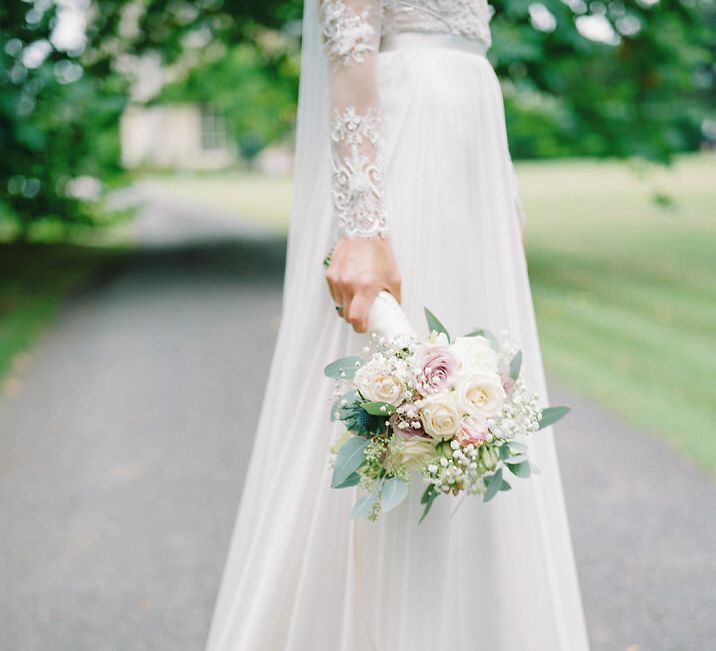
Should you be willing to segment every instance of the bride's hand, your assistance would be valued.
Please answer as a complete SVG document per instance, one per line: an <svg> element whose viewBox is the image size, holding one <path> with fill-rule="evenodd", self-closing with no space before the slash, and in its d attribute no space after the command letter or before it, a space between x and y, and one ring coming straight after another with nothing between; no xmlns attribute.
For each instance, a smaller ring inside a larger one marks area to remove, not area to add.
<svg viewBox="0 0 716 651"><path fill-rule="evenodd" d="M388 290L400 303L401 280L389 241L381 237L376 237L371 239L340 239L332 251L326 275L331 295L337 306L341 308L339 314L354 327L355 332L366 332L368 313L375 296L382 290Z"/></svg>

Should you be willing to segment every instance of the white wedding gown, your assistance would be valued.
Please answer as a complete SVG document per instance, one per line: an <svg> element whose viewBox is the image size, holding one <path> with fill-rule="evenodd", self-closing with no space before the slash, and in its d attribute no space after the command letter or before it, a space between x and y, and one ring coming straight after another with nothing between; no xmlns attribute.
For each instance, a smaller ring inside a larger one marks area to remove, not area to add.
<svg viewBox="0 0 716 651"><path fill-rule="evenodd" d="M330 489L329 444L341 428L328 420L332 383L322 376L324 365L338 357L359 352L367 340L337 317L325 283L322 261L339 233L350 238L388 234L403 277L403 307L414 324L424 333L422 310L426 305L457 335L480 325L496 332L506 329L524 352L523 378L548 403L520 230L521 210L507 143L500 85L484 53L490 43L489 8L483 0L323 0L305 1L301 93L297 136L296 189L290 232L282 320L249 469L208 640L206 651L587 651L588 644L552 429L534 434L529 453L540 474L511 482L514 487L488 503L468 498L454 514L455 498L439 497L426 521L418 525L420 490L376 523L349 518L356 489Z"/></svg>

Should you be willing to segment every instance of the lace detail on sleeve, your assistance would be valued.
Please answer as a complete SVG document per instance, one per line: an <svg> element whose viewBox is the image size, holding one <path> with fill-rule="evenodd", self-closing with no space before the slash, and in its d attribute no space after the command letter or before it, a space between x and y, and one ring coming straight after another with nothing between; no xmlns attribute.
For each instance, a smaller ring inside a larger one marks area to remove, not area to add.
<svg viewBox="0 0 716 651"><path fill-rule="evenodd" d="M380 128L381 116L375 74L375 57L379 47L381 28L382 5L380 0L322 0L320 8L324 46L331 68L331 86L330 90L332 115L330 141L333 172L331 186L334 217L340 236L348 238L369 238L386 235L388 231L386 215L383 205L383 175L380 154L381 137Z"/></svg>
<svg viewBox="0 0 716 651"><path fill-rule="evenodd" d="M351 238L383 235L387 233L386 217L383 207L383 180L379 154L376 150L378 144L380 119L379 113L373 108L360 115L353 106L344 110L334 109L331 133L334 172L332 186L334 213L338 228L342 236Z"/></svg>
<svg viewBox="0 0 716 651"><path fill-rule="evenodd" d="M327 53L329 57L342 60L345 66L355 63L364 63L366 53L376 52L375 37L375 30L370 21L370 8L363 8L361 12L348 5L342 0L324 0L321 7L322 30Z"/></svg>

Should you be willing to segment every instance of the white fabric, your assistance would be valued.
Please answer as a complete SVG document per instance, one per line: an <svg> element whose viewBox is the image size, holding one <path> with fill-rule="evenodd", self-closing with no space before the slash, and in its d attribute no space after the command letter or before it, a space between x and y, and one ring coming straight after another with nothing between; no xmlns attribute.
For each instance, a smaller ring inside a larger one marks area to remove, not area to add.
<svg viewBox="0 0 716 651"><path fill-rule="evenodd" d="M321 262L334 240L326 62L322 54L316 6L307 1L297 147L296 190L290 233L282 321L249 468L206 651L587 651L588 645L552 429L534 434L529 453L540 474L511 482L514 488L487 503L467 498L455 512L456 500L440 496L427 519L419 525L419 491L376 523L349 519L355 490L331 490L328 446L341 427L328 424L331 384L321 373L326 364L339 356L358 353L367 340L337 318L326 287ZM422 309L427 305L456 335L478 326L508 331L523 350L525 381L548 402L526 267L520 241L514 177L507 144L500 86L488 59L478 53L439 44L426 34L422 40L393 41L394 47L376 56L376 77L382 115L386 210L390 218L391 241L403 278L403 307L424 335Z"/></svg>
<svg viewBox="0 0 716 651"><path fill-rule="evenodd" d="M381 291L376 297L369 311L368 324L368 330L389 341L399 336L408 337L418 337L417 332L400 305L392 295L386 291Z"/></svg>

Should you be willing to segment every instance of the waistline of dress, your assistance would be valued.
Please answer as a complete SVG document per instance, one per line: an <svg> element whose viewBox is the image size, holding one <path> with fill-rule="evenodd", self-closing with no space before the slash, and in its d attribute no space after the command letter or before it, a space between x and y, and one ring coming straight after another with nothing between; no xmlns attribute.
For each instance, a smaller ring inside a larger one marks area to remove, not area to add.
<svg viewBox="0 0 716 651"><path fill-rule="evenodd" d="M400 50L442 48L462 51L478 55L485 56L488 48L486 44L481 40L450 33L430 32L403 32L399 33L382 35L379 51L384 52Z"/></svg>

